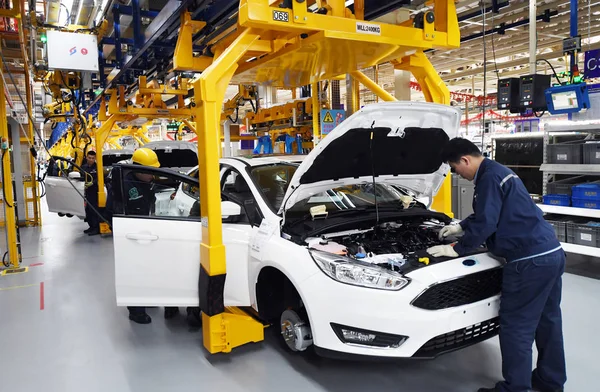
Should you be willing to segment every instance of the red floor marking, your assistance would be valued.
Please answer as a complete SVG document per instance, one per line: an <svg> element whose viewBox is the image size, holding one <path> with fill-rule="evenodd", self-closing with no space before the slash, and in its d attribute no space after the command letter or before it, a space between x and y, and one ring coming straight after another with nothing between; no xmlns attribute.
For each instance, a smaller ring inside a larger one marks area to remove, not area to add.
<svg viewBox="0 0 600 392"><path fill-rule="evenodd" d="M44 265L44 263L42 262L38 263L37 263L29 265L29 267L32 267Z"/></svg>
<svg viewBox="0 0 600 392"><path fill-rule="evenodd" d="M40 282L40 310L44 310L44 282Z"/></svg>

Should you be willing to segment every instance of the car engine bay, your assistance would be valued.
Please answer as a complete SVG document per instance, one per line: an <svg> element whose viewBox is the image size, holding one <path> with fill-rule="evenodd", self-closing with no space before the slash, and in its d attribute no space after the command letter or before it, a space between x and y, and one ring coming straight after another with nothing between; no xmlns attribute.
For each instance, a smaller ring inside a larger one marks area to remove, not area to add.
<svg viewBox="0 0 600 392"><path fill-rule="evenodd" d="M406 219L378 224L369 229L355 230L323 234L319 237L313 237L305 239L309 248L335 254L380 266L398 272L405 272L409 264L419 263L419 258L425 255L425 250L430 247L451 242L450 239L444 240L438 240L438 234L444 223L430 217L413 217Z"/></svg>

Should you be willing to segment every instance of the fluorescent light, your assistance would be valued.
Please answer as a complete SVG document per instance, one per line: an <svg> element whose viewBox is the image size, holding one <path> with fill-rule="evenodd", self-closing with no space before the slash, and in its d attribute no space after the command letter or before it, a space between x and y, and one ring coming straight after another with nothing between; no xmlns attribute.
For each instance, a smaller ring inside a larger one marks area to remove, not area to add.
<svg viewBox="0 0 600 392"><path fill-rule="evenodd" d="M77 13L75 20L75 24L78 24L79 18L80 18L83 7L84 0L80 0L80 1Z"/></svg>
<svg viewBox="0 0 600 392"><path fill-rule="evenodd" d="M107 6L107 3L110 1L108 0L103 0L102 3L98 9L95 21L96 26L98 24L101 19L102 21L103 14Z"/></svg>

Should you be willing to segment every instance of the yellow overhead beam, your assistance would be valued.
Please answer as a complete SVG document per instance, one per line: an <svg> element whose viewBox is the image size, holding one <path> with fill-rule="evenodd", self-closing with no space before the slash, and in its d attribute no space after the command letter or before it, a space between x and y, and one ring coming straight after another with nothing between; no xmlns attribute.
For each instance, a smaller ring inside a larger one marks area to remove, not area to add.
<svg viewBox="0 0 600 392"><path fill-rule="evenodd" d="M363 73L360 71L354 71L350 73L352 77L357 80L374 93L380 98L386 101L398 101L395 97L386 91L376 83Z"/></svg>

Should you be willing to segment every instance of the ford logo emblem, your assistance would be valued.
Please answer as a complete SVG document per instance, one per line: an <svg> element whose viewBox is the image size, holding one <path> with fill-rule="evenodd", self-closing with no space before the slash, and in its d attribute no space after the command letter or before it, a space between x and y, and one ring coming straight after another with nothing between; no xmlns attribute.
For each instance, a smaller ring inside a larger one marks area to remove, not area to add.
<svg viewBox="0 0 600 392"><path fill-rule="evenodd" d="M473 259L467 259L462 262L462 264L465 266L470 267L475 265L476 263L477 265L477 261Z"/></svg>

